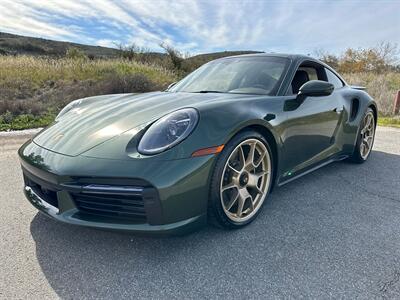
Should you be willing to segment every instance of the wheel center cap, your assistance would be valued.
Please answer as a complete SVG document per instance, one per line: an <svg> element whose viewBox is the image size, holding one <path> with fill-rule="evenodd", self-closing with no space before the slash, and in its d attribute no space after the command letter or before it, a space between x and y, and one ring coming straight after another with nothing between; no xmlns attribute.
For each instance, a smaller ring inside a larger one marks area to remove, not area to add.
<svg viewBox="0 0 400 300"><path fill-rule="evenodd" d="M240 175L239 182L242 187L243 186L247 185L248 181L249 181L249 177L248 173L244 173Z"/></svg>

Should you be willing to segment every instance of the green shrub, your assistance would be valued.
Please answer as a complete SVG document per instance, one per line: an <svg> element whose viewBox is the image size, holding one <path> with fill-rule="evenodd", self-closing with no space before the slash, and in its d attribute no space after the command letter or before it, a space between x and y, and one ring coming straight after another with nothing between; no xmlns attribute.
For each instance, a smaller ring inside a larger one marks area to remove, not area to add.
<svg viewBox="0 0 400 300"><path fill-rule="evenodd" d="M385 126L397 127L400 128L400 116L396 116L394 117L378 117L378 125Z"/></svg>
<svg viewBox="0 0 400 300"><path fill-rule="evenodd" d="M138 93L153 91L157 90L160 86L153 82L146 76L143 74L139 73L137 74L119 74L115 76L110 77L103 81L105 86L108 86L108 92L113 94L116 93Z"/></svg>
<svg viewBox="0 0 400 300"><path fill-rule="evenodd" d="M14 117L12 113L11 112L7 110L1 117L2 117L2 122L5 123L11 123Z"/></svg>
<svg viewBox="0 0 400 300"><path fill-rule="evenodd" d="M86 59L88 58L84 51L83 51L79 49L74 47L71 47L67 49L66 53L66 57L70 59Z"/></svg>
<svg viewBox="0 0 400 300"><path fill-rule="evenodd" d="M10 120L11 119L6 120L4 115L0 116L0 131L7 130L18 130L30 128L44 127L50 124L54 121L55 115L53 112L48 112L40 116L35 116L31 114L23 114L16 116Z"/></svg>

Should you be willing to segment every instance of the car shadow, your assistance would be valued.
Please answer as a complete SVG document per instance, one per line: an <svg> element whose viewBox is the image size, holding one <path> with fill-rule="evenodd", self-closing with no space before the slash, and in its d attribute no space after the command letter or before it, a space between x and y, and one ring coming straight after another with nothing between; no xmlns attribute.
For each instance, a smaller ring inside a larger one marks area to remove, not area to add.
<svg viewBox="0 0 400 300"><path fill-rule="evenodd" d="M197 232L181 237L157 238L139 237L125 233L102 231L58 223L39 213L32 220L30 230L36 245L36 256L45 277L58 296L62 298L146 298L195 297L228 296L246 282L263 282L265 291L278 280L285 281L278 285L290 287L290 282L283 270L294 266L287 266L286 261L298 261L299 269L291 275L296 281L311 280L302 271L302 259L309 256L308 267L312 266L315 255L323 256L338 242L330 240L332 233L324 227L343 229L331 215L340 215L342 224L361 220L363 211L358 212L356 206L366 199L364 194L353 193L350 199L343 199L344 195L368 185L367 193L379 195L392 202L400 195L393 185L398 178L390 178L390 173L400 170L400 156L374 150L368 162L358 165L342 162L334 163L275 190L270 196L257 220L241 230L227 231L208 226ZM318 248L319 253L311 246L318 241L327 247ZM356 213L356 218L346 219L349 211ZM302 257L298 257L298 250L303 249ZM336 189L338 196L332 195Z"/></svg>

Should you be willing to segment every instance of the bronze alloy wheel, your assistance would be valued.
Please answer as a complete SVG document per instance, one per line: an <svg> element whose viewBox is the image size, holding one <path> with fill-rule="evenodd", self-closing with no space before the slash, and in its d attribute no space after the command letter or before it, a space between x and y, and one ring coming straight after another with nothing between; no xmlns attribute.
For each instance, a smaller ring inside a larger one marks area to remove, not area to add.
<svg viewBox="0 0 400 300"><path fill-rule="evenodd" d="M374 111L370 108L368 108L361 119L357 135L357 138L353 153L349 158L349 160L355 163L364 163L368 158L371 153L373 147L375 134L376 124L376 120Z"/></svg>
<svg viewBox="0 0 400 300"><path fill-rule="evenodd" d="M365 160L371 152L374 139L375 127L375 121L374 116L372 111L368 111L364 118L362 130L360 131L361 137L361 142L359 148L360 153L361 157Z"/></svg>
<svg viewBox="0 0 400 300"><path fill-rule="evenodd" d="M247 221L254 216L261 207L265 199L271 180L271 160L270 155L264 143L257 139L247 139L240 143L231 153L225 164L220 184L220 198L224 212L229 219L239 223Z"/></svg>

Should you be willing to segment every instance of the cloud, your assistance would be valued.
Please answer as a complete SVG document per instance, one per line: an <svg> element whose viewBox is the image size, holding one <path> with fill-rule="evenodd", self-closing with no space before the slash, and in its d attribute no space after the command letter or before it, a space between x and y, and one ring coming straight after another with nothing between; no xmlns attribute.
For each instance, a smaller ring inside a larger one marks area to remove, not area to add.
<svg viewBox="0 0 400 300"><path fill-rule="evenodd" d="M140 46L159 50L158 46L162 41L173 45L184 51L199 52L241 49L309 53L318 47L335 53L347 47L361 47L372 46L381 41L388 41L400 43L400 19L397 14L400 9L400 2L396 1L309 1L250 1L232 0L206 1L121 0L117 1L107 0L65 0L61 1L51 0L44 1L34 0L1 0L0 5L0 30L21 34L109 46L115 42L125 44L134 42Z"/></svg>
<svg viewBox="0 0 400 300"><path fill-rule="evenodd" d="M115 48L116 46L115 42L113 40L105 39L100 39L95 42L97 46L107 47L111 48Z"/></svg>
<svg viewBox="0 0 400 300"><path fill-rule="evenodd" d="M42 12L39 12L23 3L18 1L3 0L0 5L0 30L30 35L38 35L52 38L56 37L75 38L79 37L76 33L77 28L72 30L67 26L55 26L46 20L50 17Z"/></svg>

